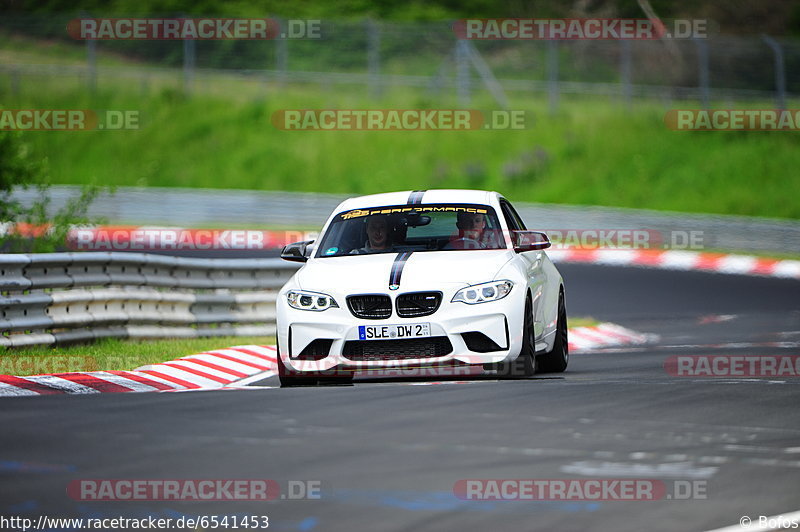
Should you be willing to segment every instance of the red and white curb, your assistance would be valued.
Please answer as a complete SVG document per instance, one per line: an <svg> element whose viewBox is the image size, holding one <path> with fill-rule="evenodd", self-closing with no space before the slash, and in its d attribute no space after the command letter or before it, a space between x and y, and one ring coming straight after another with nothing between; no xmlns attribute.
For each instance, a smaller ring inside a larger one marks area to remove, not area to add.
<svg viewBox="0 0 800 532"><path fill-rule="evenodd" d="M576 353L589 352L596 349L608 347L631 346L645 345L658 341L659 337L653 334L640 333L612 323L602 323L596 326L588 327L570 327L569 332L569 353Z"/></svg>
<svg viewBox="0 0 800 532"><path fill-rule="evenodd" d="M644 249L639 250L627 249L549 249L546 254L555 262L570 263L587 263L614 266L627 266L686 271L694 270L727 274L735 274L800 279L800 261L763 258L746 255L670 250L665 251Z"/></svg>
<svg viewBox="0 0 800 532"><path fill-rule="evenodd" d="M0 374L0 396L16 396L175 391L241 388L252 382L262 380L277 374L277 352L275 346L257 345L244 345L206 352L158 364L144 366L131 371L102 371L65 373L19 377ZM569 350L581 354L602 347L643 345L657 340L656 335L642 334L611 323L603 323L597 326L570 328ZM355 377L377 378L418 376L422 377L441 376L464 376L484 373L479 365L448 368L389 368L384 370L356 372Z"/></svg>
<svg viewBox="0 0 800 532"><path fill-rule="evenodd" d="M202 353L159 364L144 366L131 371L105 371L66 373L20 377L0 375L0 396L48 395L53 394L77 394L172 391L216 389L247 384L251 380L259 380L274 375L277 370L277 354L275 346L244 345Z"/></svg>

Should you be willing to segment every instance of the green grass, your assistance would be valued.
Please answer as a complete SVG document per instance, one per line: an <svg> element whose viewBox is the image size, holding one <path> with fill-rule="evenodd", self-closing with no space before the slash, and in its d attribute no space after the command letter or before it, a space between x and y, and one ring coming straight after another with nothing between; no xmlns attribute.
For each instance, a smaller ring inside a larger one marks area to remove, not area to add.
<svg viewBox="0 0 800 532"><path fill-rule="evenodd" d="M115 370L131 370L144 365L161 363L185 356L236 345L275 345L275 337L219 337L217 338L177 339L146 341L108 339L89 344L54 348L50 347L8 348L0 352L0 374L8 374L20 376L48 373L80 371Z"/></svg>
<svg viewBox="0 0 800 532"><path fill-rule="evenodd" d="M568 324L570 328L579 327L592 327L600 324L601 322L591 317L573 317L569 316L568 319Z"/></svg>
<svg viewBox="0 0 800 532"><path fill-rule="evenodd" d="M164 77L116 82L101 78L97 95L90 98L80 80L64 78L21 78L16 94L7 80L0 80L0 104L10 108L58 108L133 109L141 112L141 129L135 131L29 132L24 136L38 153L48 156L53 183L58 183L283 190L359 194L396 190L436 188L478 188L499 190L512 200L660 209L665 210L793 218L800 218L800 205L795 196L800 187L800 136L789 132L675 132L664 127L664 107L656 103L637 103L631 110L605 99L563 96L558 114L550 115L544 98L511 94L511 108L529 110L535 119L529 129L504 131L280 131L269 120L276 110L304 108L455 108L454 94L435 95L403 89L387 90L381 99L370 99L366 87L270 85L256 79L239 79L223 76L196 80L193 95L187 99L180 91L180 70ZM486 95L478 95L471 107L482 110L495 107ZM23 51L27 60L38 51L28 44ZM749 107L770 107L771 103L751 102ZM675 106L697 107L697 103L685 102Z"/></svg>

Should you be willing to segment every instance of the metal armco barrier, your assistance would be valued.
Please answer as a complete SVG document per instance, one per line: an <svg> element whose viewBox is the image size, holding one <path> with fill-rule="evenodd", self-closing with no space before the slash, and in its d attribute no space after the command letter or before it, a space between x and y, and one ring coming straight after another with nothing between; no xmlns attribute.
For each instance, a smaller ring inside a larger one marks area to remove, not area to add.
<svg viewBox="0 0 800 532"><path fill-rule="evenodd" d="M89 209L89 215L144 225L167 225L185 228L231 224L251 224L255 227L283 227L298 229L297 241L302 239L302 230L320 230L329 215L347 195L259 191L251 190L148 188L119 187L114 194L103 193ZM511 197L517 210L529 228L543 230L593 229L616 230L628 229L661 231L667 238L674 233L701 232L704 250L773 253L797 252L800 248L800 222L793 220L615 208L608 207L525 203L522 198ZM60 208L79 193L80 187L61 185L51 187L52 208ZM35 190L16 189L13 198L29 206L35 198Z"/></svg>
<svg viewBox="0 0 800 532"><path fill-rule="evenodd" d="M299 266L279 259L191 259L148 254L107 252L100 253L5 254L0 257L0 346L58 345L104 338L140 338L275 335L275 302L277 291Z"/></svg>

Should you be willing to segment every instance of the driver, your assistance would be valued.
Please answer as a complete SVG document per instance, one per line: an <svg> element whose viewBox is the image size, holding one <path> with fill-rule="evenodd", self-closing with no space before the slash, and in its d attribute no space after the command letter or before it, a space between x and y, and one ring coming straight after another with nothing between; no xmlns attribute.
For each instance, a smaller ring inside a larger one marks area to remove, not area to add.
<svg viewBox="0 0 800 532"><path fill-rule="evenodd" d="M387 251L391 249L390 228L390 223L388 217L384 215L373 215L368 218L366 228L367 240L362 248L352 250L350 254L361 254Z"/></svg>

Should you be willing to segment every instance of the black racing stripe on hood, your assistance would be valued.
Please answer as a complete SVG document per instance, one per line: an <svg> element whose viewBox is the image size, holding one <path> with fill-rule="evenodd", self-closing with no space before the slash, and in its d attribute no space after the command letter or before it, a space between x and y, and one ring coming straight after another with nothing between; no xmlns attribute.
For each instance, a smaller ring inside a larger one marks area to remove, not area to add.
<svg viewBox="0 0 800 532"><path fill-rule="evenodd" d="M406 262L413 253L410 251L406 251L398 254L393 262L390 273L389 284L390 290L392 286L399 287L404 266Z"/></svg>
<svg viewBox="0 0 800 532"><path fill-rule="evenodd" d="M411 204L421 204L423 196L427 190L416 190L411 192L406 203Z"/></svg>

